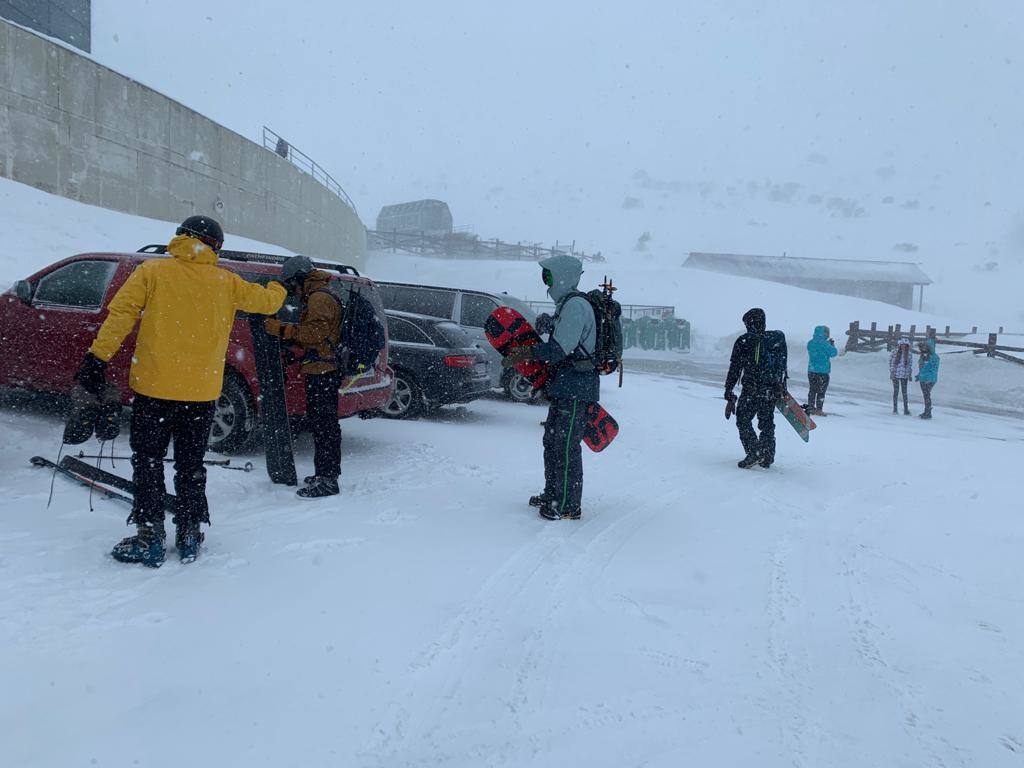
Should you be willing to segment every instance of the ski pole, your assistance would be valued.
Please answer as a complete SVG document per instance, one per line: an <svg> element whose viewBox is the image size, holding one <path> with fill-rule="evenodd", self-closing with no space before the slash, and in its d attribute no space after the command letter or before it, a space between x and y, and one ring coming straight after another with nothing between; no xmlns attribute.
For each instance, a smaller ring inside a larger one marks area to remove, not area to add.
<svg viewBox="0 0 1024 768"><path fill-rule="evenodd" d="M224 460L204 460L202 463L206 466L211 466L231 470L247 472L252 471L254 465L250 462L246 462L242 467L230 466L230 459ZM76 456L80 459L105 459L126 461L130 461L132 457L119 456L97 455L88 455L81 451ZM164 463L171 463L175 460L171 458L163 458Z"/></svg>

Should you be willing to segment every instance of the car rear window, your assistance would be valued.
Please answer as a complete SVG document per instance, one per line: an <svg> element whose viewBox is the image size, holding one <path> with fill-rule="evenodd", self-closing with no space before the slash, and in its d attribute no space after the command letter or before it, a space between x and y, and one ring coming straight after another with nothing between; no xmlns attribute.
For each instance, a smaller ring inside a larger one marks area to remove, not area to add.
<svg viewBox="0 0 1024 768"><path fill-rule="evenodd" d="M447 290L390 285L379 285L381 295L385 308L390 309L441 318L451 319L454 310L455 292Z"/></svg>

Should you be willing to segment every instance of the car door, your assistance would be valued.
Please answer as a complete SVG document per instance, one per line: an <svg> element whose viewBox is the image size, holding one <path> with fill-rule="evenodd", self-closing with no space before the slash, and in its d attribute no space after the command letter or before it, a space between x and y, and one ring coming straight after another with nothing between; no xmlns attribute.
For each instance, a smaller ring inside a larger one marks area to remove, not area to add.
<svg viewBox="0 0 1024 768"><path fill-rule="evenodd" d="M11 369L11 380L38 390L63 393L70 391L75 371L92 342L101 324L112 280L118 268L118 261L110 259L81 259L59 266L34 281L31 305L13 306L9 320L10 330L5 328L4 333L13 348L4 352L15 356Z"/></svg>
<svg viewBox="0 0 1024 768"><path fill-rule="evenodd" d="M491 296L461 291L458 324L470 337L476 346L483 350L488 357L492 386L498 388L501 384L501 357L486 338L484 327L486 321L492 312L499 307L498 301Z"/></svg>

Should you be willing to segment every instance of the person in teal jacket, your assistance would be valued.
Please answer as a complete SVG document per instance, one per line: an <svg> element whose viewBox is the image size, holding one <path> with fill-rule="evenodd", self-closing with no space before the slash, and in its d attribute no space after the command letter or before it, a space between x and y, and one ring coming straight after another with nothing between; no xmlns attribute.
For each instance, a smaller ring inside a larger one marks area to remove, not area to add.
<svg viewBox="0 0 1024 768"><path fill-rule="evenodd" d="M808 357L808 373L809 389L808 400L804 408L809 414L824 415L823 410L824 397L830 381L831 359L838 354L834 341L829 336L829 327L820 324L814 330L812 339L807 343Z"/></svg>
<svg viewBox="0 0 1024 768"><path fill-rule="evenodd" d="M925 409L919 418L932 419L932 407L931 392L938 380L938 371L940 363L940 359L936 349L935 339L929 338L919 344L919 370L916 379L920 383Z"/></svg>

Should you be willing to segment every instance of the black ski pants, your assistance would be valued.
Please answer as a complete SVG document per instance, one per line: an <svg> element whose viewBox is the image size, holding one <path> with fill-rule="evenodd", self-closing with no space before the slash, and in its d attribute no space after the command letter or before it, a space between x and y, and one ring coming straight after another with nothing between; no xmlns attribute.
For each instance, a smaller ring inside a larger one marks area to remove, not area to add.
<svg viewBox="0 0 1024 768"><path fill-rule="evenodd" d="M902 391L903 406L905 411L909 410L908 399L908 379L892 378L893 390L893 408L895 412L898 407L898 401L900 392Z"/></svg>
<svg viewBox="0 0 1024 768"><path fill-rule="evenodd" d="M312 433L314 445L314 474L319 477L335 480L340 476L341 436L338 408L339 392L341 377L337 370L329 373L304 375L306 402L306 424Z"/></svg>
<svg viewBox="0 0 1024 768"><path fill-rule="evenodd" d="M811 409L822 410L826 391L830 381L830 375L827 373L820 373L808 372L809 390L808 401L808 405Z"/></svg>
<svg viewBox="0 0 1024 768"><path fill-rule="evenodd" d="M774 461L776 448L774 416L776 399L774 396L766 395L757 396L741 394L739 398L736 413L736 422L741 442L747 455L757 456L770 462ZM759 434L755 432L752 422L756 416L758 423L757 427Z"/></svg>
<svg viewBox="0 0 1024 768"><path fill-rule="evenodd" d="M932 405L931 393L936 382L927 382L921 381L920 384L925 408L924 413L931 415Z"/></svg>
<svg viewBox="0 0 1024 768"><path fill-rule="evenodd" d="M174 444L174 485L177 498L174 520L178 526L210 521L205 489L207 473L203 463L214 413L215 402L191 402L158 399L136 394L132 405L130 443L132 451L133 483L135 489L133 509L128 522L163 529L165 501L164 459L172 439Z"/></svg>
<svg viewBox="0 0 1024 768"><path fill-rule="evenodd" d="M589 402L575 399L554 399L550 404L543 439L545 487L544 496L553 500L563 515L581 510L583 477L582 446Z"/></svg>

